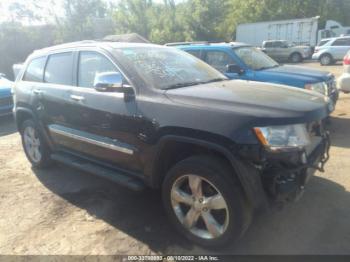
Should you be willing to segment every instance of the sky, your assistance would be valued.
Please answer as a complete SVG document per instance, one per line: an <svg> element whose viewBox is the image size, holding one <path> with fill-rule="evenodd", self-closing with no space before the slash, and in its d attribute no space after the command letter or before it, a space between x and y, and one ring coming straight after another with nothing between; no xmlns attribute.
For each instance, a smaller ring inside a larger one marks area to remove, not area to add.
<svg viewBox="0 0 350 262"><path fill-rule="evenodd" d="M41 24L49 22L53 22L50 15L53 11L57 17L63 15L62 0L0 0L0 23L7 21L15 20L19 20L24 24ZM25 17L15 18L14 14L8 11L9 7L15 3L19 3L24 5L30 7L31 10L35 10L35 14L41 17L44 17L44 21L30 21ZM123 0L103 0L106 2L116 3ZM162 3L164 0L154 0L154 2ZM181 2L185 0L177 0L174 2Z"/></svg>

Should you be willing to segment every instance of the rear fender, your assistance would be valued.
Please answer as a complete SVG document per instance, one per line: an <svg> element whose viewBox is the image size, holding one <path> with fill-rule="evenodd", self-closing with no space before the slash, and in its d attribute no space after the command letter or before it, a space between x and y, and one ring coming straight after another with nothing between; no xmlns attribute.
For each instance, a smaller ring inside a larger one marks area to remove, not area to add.
<svg viewBox="0 0 350 262"><path fill-rule="evenodd" d="M50 136L45 128L43 124L32 110L28 108L22 107L16 107L15 113L14 115L17 128L18 131L21 132L21 125L25 119L32 119L34 122L38 127L39 131L43 136L50 148L52 150L54 146L51 139L50 140Z"/></svg>

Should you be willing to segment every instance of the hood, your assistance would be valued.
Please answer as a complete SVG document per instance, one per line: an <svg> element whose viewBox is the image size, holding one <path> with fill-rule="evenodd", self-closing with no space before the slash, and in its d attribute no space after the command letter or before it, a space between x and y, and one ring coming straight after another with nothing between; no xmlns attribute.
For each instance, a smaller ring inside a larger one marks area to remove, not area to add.
<svg viewBox="0 0 350 262"><path fill-rule="evenodd" d="M166 91L165 93L168 98L175 103L181 104L185 106L205 108L203 110L220 112L223 114L232 114L238 117L244 116L247 120L249 118L253 126L279 125L295 123L304 123L318 120L326 117L329 113L329 99L316 93L291 87L273 84L240 80L232 80L180 88Z"/></svg>
<svg viewBox="0 0 350 262"><path fill-rule="evenodd" d="M332 74L328 72L318 70L300 66L294 66L284 65L277 67L268 69L261 71L266 74L277 75L282 76L288 78L288 77L302 80L306 83L313 83L322 81L326 81L332 78Z"/></svg>

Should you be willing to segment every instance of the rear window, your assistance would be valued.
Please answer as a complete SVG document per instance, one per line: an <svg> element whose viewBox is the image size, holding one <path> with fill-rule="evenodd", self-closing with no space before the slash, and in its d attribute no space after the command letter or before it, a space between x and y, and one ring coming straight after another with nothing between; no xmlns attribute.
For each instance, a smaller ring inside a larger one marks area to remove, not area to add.
<svg viewBox="0 0 350 262"><path fill-rule="evenodd" d="M42 82L43 80L43 75L46 59L46 57L39 57L41 58L36 58L31 61L28 66L24 75L23 80L25 81L38 82Z"/></svg>
<svg viewBox="0 0 350 262"><path fill-rule="evenodd" d="M48 83L58 84L65 85L72 85L72 78L73 57L72 52L67 52L63 53L55 54L49 56L45 71L44 81Z"/></svg>

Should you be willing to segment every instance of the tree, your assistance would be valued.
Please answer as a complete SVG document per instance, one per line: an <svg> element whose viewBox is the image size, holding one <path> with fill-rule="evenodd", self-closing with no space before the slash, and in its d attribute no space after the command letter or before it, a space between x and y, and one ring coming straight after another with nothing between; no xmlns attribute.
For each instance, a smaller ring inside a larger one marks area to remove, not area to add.
<svg viewBox="0 0 350 262"><path fill-rule="evenodd" d="M58 34L57 38L58 42L100 38L112 32L114 25L112 20L107 17L108 13L109 15L107 4L101 0L64 0L63 4L64 12L64 19L57 19L58 29Z"/></svg>

